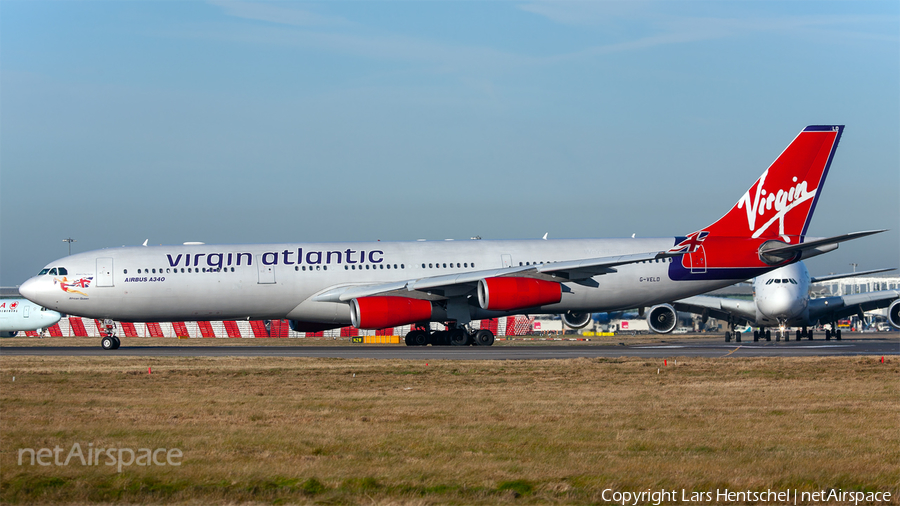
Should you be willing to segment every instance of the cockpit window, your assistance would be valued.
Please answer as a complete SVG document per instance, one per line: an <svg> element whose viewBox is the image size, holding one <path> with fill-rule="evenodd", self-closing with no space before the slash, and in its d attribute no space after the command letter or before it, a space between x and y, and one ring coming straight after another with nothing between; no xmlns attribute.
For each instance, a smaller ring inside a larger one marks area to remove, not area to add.
<svg viewBox="0 0 900 506"><path fill-rule="evenodd" d="M798 284L796 280L792 278L790 279L789 280L791 284L796 284L794 285Z"/></svg>
<svg viewBox="0 0 900 506"><path fill-rule="evenodd" d="M55 268L51 268L49 272L50 275L57 275L57 269Z"/></svg>
<svg viewBox="0 0 900 506"><path fill-rule="evenodd" d="M44 268L46 269L42 269L39 273L39 275L44 275L48 274L49 270L50 269Z"/></svg>
<svg viewBox="0 0 900 506"><path fill-rule="evenodd" d="M59 267L57 268L59 276L60 275L67 275L67 269L63 267Z"/></svg>
<svg viewBox="0 0 900 506"><path fill-rule="evenodd" d="M775 279L774 282L777 283L781 283L781 280L779 279Z"/></svg>
<svg viewBox="0 0 900 506"><path fill-rule="evenodd" d="M782 283L786 284L790 282L789 281L788 279L782 279Z"/></svg>

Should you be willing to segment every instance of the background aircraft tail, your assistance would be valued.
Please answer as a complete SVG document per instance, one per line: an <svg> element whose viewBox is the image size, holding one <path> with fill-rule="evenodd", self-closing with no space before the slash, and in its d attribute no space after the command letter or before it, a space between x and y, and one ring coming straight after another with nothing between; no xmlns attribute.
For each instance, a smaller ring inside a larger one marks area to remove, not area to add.
<svg viewBox="0 0 900 506"><path fill-rule="evenodd" d="M791 143L730 210L727 214L711 225L695 233L723 237L734 237L779 239L790 244L802 242L807 230L844 127L843 125L813 125L805 128Z"/></svg>

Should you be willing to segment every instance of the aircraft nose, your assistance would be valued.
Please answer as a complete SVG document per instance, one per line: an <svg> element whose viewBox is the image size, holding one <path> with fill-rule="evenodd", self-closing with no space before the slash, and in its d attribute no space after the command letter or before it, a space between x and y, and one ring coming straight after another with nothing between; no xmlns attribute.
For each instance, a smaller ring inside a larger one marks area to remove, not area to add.
<svg viewBox="0 0 900 506"><path fill-rule="evenodd" d="M37 280L34 278L30 278L17 288L20 294L24 297L34 302L34 297L36 297L38 293L37 284Z"/></svg>
<svg viewBox="0 0 900 506"><path fill-rule="evenodd" d="M788 318L793 316L793 297L791 297L790 291L780 286L767 296L764 302L763 313L770 317L777 318Z"/></svg>
<svg viewBox="0 0 900 506"><path fill-rule="evenodd" d="M48 325L52 325L58 323L62 318L62 314L58 312L50 310L45 310L45 316Z"/></svg>
<svg viewBox="0 0 900 506"><path fill-rule="evenodd" d="M47 307L51 304L49 291L47 289L47 280L36 277L32 277L19 286L19 291L22 296L34 303Z"/></svg>

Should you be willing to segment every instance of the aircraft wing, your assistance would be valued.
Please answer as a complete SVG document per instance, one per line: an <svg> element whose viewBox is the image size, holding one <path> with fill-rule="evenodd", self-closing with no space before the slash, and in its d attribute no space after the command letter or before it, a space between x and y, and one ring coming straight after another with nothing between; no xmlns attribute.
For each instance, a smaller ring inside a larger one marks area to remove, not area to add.
<svg viewBox="0 0 900 506"><path fill-rule="evenodd" d="M883 269L878 269L849 273L826 275L827 276L811 277L811 283L815 283L832 280L845 278L850 277L857 277L877 273L885 272L889 271L896 270L896 268L881 268Z"/></svg>
<svg viewBox="0 0 900 506"><path fill-rule="evenodd" d="M896 290L881 291L841 296L836 296L813 299L809 300L809 312L810 320L836 320L860 314L866 311L888 307L892 302L900 297L900 291Z"/></svg>
<svg viewBox="0 0 900 506"><path fill-rule="evenodd" d="M742 319L751 322L756 322L757 312L755 302L751 300L735 299L702 295L698 295L675 301L673 304L676 310L689 312L697 314L712 316L718 319L726 320L731 319Z"/></svg>
<svg viewBox="0 0 900 506"><path fill-rule="evenodd" d="M491 277L526 277L560 282L569 281L584 284L591 284L593 276L617 272L615 266L683 255L661 251L541 264L484 270L437 276L380 284L345 285L331 288L313 297L316 301L329 302L348 302L355 298L380 295L388 295L430 300L440 300L475 292L479 280Z"/></svg>

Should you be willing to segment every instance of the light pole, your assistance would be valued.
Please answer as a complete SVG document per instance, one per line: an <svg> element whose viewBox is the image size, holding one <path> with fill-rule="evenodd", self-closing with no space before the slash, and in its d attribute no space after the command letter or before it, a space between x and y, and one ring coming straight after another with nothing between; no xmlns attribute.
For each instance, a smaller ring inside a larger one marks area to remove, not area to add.
<svg viewBox="0 0 900 506"><path fill-rule="evenodd" d="M68 244L68 254L70 257L71 253L71 243L73 242L77 242L75 239L71 238L67 238L62 240L63 242L67 242Z"/></svg>
<svg viewBox="0 0 900 506"><path fill-rule="evenodd" d="M856 267L858 266L858 263L850 263L849 266L850 264L853 268L853 273L857 272L856 271Z"/></svg>

